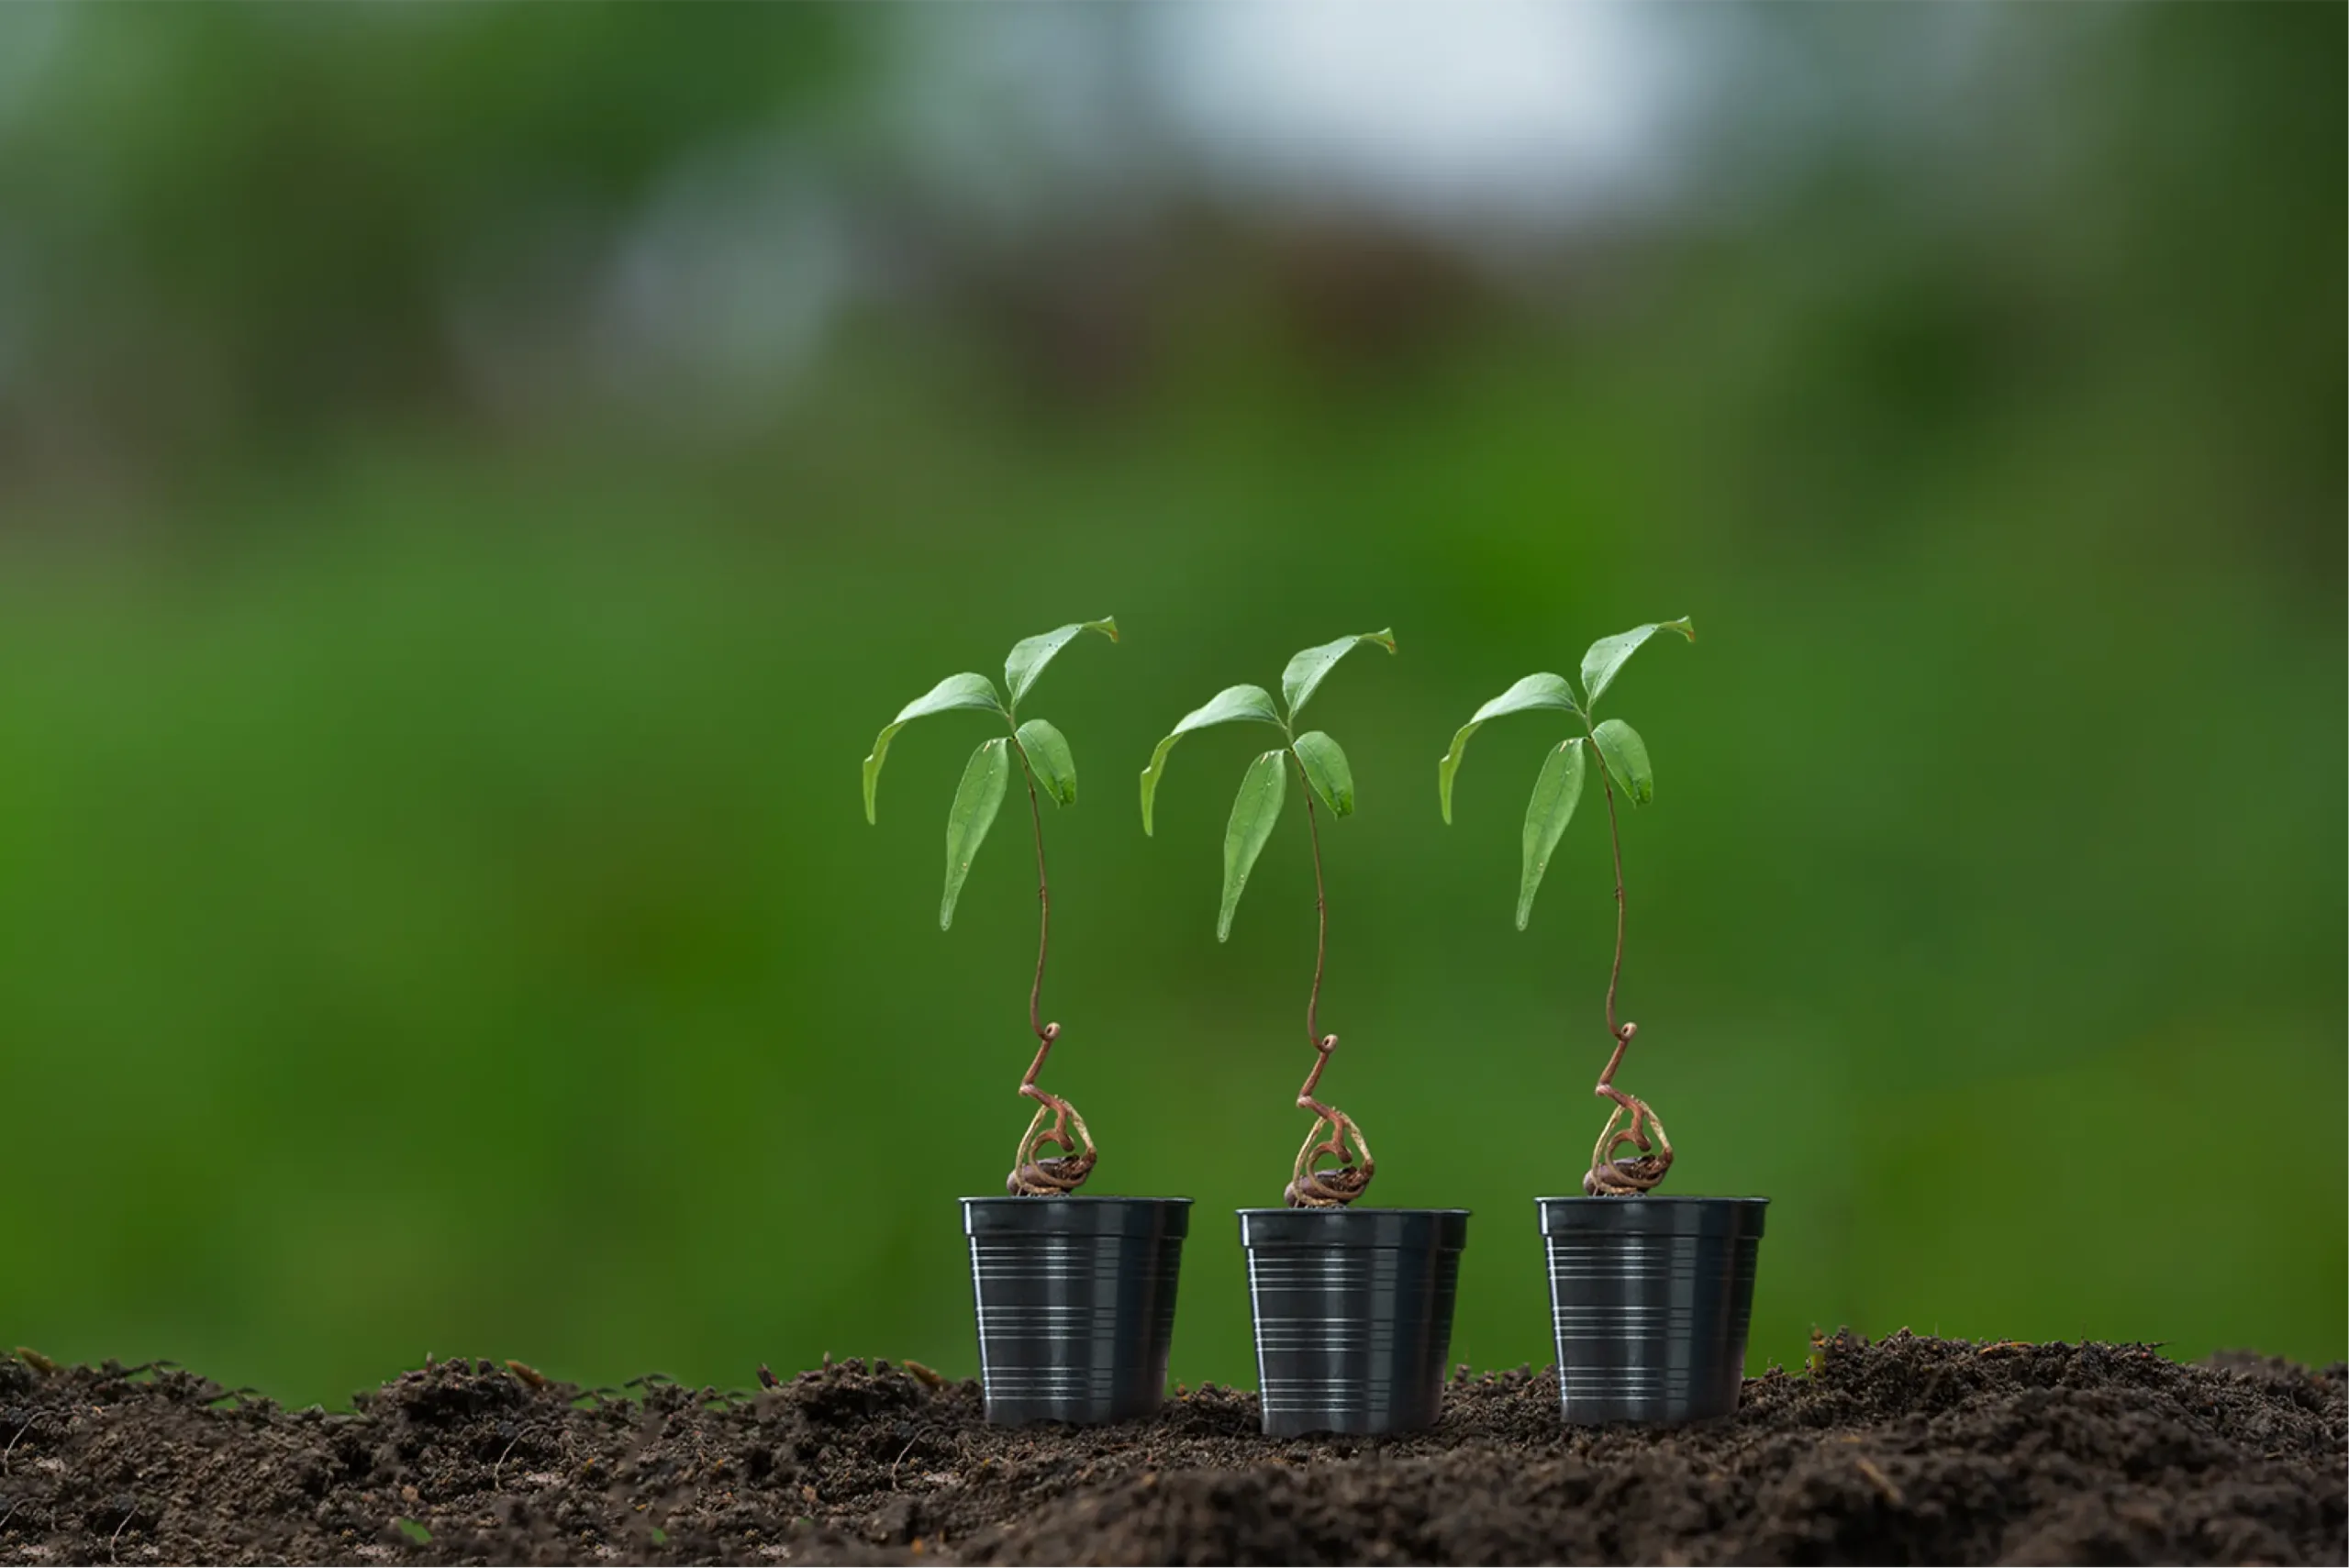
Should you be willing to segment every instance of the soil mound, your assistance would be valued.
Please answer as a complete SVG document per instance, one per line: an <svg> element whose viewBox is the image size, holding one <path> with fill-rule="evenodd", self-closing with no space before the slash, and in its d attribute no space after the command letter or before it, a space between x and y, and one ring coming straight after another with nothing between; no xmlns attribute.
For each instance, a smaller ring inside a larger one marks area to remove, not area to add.
<svg viewBox="0 0 2349 1568"><path fill-rule="evenodd" d="M625 1390L584 1390L485 1362L444 1362L402 1375L345 1413L292 1410L173 1368L53 1368L0 1361L0 1563L354 1562L2343 1562L2349 1555L2349 1418L2342 1366L2317 1373L2248 1355L2183 1367L2139 1346L1970 1343L1900 1335L1872 1344L1845 1334L1819 1341L1807 1372L1750 1380L1736 1417L1681 1430L1565 1429L1552 1372L1456 1377L1439 1428L1401 1439L1264 1439L1252 1396L1210 1386L1177 1394L1155 1418L1104 1429L986 1428L975 1385L888 1362L831 1364L749 1396L646 1379Z"/></svg>

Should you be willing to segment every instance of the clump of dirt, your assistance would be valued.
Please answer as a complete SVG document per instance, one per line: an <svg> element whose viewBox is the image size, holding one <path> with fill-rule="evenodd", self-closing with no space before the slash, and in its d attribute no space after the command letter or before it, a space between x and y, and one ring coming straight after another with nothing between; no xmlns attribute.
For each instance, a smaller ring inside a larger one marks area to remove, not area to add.
<svg viewBox="0 0 2349 1568"><path fill-rule="evenodd" d="M2254 1356L2183 1367L2139 1346L1959 1342L1902 1335L1872 1344L1847 1334L1820 1340L1807 1372L1750 1380L1735 1417L1669 1431L1563 1428L1553 1372L1455 1377L1440 1427L1397 1439L1266 1440L1252 1396L1211 1386L1175 1394L1154 1418L1102 1429L992 1429L984 1423L976 1385L885 1362L828 1365L751 1396L644 1379L629 1389L588 1391L480 1361L443 1362L404 1375L343 1413L291 1410L173 1368L58 1368L0 1361L0 1562L2342 1562L2349 1555L2349 1418L2343 1367L2313 1373Z"/></svg>

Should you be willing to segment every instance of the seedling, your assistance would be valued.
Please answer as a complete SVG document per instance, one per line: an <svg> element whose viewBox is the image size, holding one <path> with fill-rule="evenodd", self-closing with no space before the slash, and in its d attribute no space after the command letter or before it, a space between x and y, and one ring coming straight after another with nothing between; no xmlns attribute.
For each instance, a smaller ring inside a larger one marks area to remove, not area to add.
<svg viewBox="0 0 2349 1568"><path fill-rule="evenodd" d="M1039 880L1040 940L1028 1014L1039 1048L1019 1085L1019 1094L1038 1103L1006 1184L1014 1196L1055 1196L1073 1192L1087 1179L1098 1156L1084 1118L1067 1101L1041 1088L1037 1081L1062 1026L1042 1021L1039 1006L1049 949L1050 895L1038 788L1058 806L1074 805L1078 788L1070 746L1059 728L1041 718L1019 719L1018 707L1057 652L1085 631L1097 631L1115 642L1119 635L1113 617L1065 625L1016 643L1006 661L1004 696L986 675L969 672L950 676L904 707L882 731L863 765L863 801L868 822L876 822L876 784L892 740L899 730L917 717L965 708L990 713L1003 720L1011 733L982 742L967 764L948 814L944 890L939 913L941 930L949 929L967 873L1003 803L1015 758L1027 787ZM1044 1156L1048 1145L1061 1153Z"/></svg>
<svg viewBox="0 0 2349 1568"><path fill-rule="evenodd" d="M1355 787L1347 757L1335 740L1320 729L1297 734L1293 727L1301 710L1337 662L1361 643L1397 651L1390 630L1348 637L1299 651L1288 662L1282 676L1283 706L1258 685L1229 686L1183 718L1157 746L1140 783L1144 832L1152 833L1154 796L1171 749L1186 733L1224 723L1252 720L1280 728L1286 744L1257 755L1244 773L1224 840L1224 880L1217 929L1219 941L1228 940L1237 904L1284 806L1287 776L1292 766L1307 784L1304 803L1312 845L1318 924L1316 960L1307 1014L1308 1041L1317 1055L1295 1102L1316 1118L1296 1159L1284 1199L1290 1207L1343 1207L1361 1196L1375 1173L1375 1162L1359 1126L1342 1111L1316 1098L1316 1089L1339 1037L1319 1032L1318 1003L1325 969L1328 928L1326 894L1314 800L1317 796L1339 818L1355 810ZM1315 1169L1324 1155L1340 1162L1334 1168Z"/></svg>
<svg viewBox="0 0 2349 1568"><path fill-rule="evenodd" d="M1673 1160L1673 1148L1661 1120L1644 1101L1614 1086L1614 1077L1637 1030L1632 1022L1617 1023L1616 1007L1623 959L1626 905L1620 826L1614 801L1617 785L1636 809L1653 800L1653 778L1647 748L1637 731L1619 718L1592 721L1598 703L1630 657L1657 631L1671 631L1695 641L1692 623L1686 618L1641 626L1593 643L1581 661L1582 692L1557 673L1531 673L1482 706L1456 734L1440 764L1439 784L1443 820L1451 822L1453 782L1468 742L1482 725L1494 717L1538 708L1568 713L1581 728L1549 753L1537 778L1525 817L1516 924L1526 929L1537 889L1584 789L1587 750L1599 755L1613 850L1617 914L1615 952L1606 995L1606 1017L1612 1050L1594 1092L1614 1105L1582 1182L1587 1196L1621 1196L1643 1195L1661 1184ZM1619 1157L1627 1145L1639 1151L1631 1157Z"/></svg>

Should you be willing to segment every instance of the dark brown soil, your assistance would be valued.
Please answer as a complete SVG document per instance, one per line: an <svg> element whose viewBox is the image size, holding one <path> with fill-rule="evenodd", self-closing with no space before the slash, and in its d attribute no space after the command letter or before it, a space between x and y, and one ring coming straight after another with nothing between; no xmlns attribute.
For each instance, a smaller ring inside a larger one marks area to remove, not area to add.
<svg viewBox="0 0 2349 1568"><path fill-rule="evenodd" d="M482 1362L447 1362L406 1374L345 1413L287 1410L177 1370L59 1369L0 1360L0 1562L2343 1562L2349 1437L2343 1367L2318 1373L2248 1356L2183 1367L2141 1347L1961 1343L1900 1335L1873 1345L1844 1335L1820 1343L1809 1372L1752 1380L1735 1418L1678 1431L1566 1430L1558 1419L1553 1374L1517 1373L1454 1380L1439 1429L1399 1440L1266 1440L1251 1396L1212 1387L1176 1396L1155 1419L1102 1429L986 1428L974 1385L883 1363L830 1365L751 1396L648 1381L633 1390L589 1393Z"/></svg>

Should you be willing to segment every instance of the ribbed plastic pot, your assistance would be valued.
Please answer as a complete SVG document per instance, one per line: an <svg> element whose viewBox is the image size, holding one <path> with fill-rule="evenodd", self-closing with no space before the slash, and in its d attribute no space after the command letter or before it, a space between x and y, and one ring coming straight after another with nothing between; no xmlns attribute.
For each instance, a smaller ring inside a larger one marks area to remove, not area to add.
<svg viewBox="0 0 2349 1568"><path fill-rule="evenodd" d="M1056 1421L1095 1424L1147 1416L1162 1402L1174 1319L1182 1244L1188 1227L1190 1199L1063 1196L1049 1198L979 1197L961 1199L970 1249L986 1419L997 1424Z"/></svg>
<svg viewBox="0 0 2349 1568"><path fill-rule="evenodd" d="M1440 1414L1461 1256L1466 1239L1467 1210L1269 1208L1239 1210L1241 1237L1248 1260L1264 1432L1279 1438L1319 1431L1372 1435L1431 1426Z"/></svg>
<svg viewBox="0 0 2349 1568"><path fill-rule="evenodd" d="M1674 1424L1728 1415L1736 1409L1742 1385L1757 1262L1767 1199L1646 1195L1636 1197L1564 1197L1537 1199L1546 1245L1564 1418L1573 1424L1623 1422Z"/></svg>

